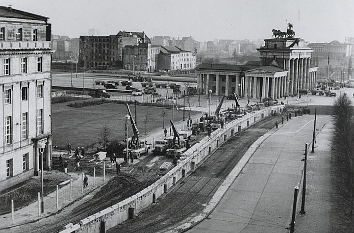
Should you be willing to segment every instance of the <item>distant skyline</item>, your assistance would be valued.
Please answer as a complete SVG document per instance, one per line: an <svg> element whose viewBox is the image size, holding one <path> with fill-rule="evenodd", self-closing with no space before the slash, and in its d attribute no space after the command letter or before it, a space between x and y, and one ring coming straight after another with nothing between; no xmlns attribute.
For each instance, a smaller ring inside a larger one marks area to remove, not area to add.
<svg viewBox="0 0 354 233"><path fill-rule="evenodd" d="M345 37L354 37L354 1L350 0L266 0L162 0L69 0L54 1L50 0L2 0L1 5L7 6L12 5L13 8L49 17L52 24L52 33L72 37L78 37L82 35L87 35L89 30L93 28L99 31L101 35L117 34L119 30L134 31L144 31L150 37L158 35L165 35L175 37L191 36L199 41L208 41L216 39L249 39L254 40L272 37L272 28L286 30L287 22L291 22L294 26L296 37L300 37L310 42L329 42L333 40L344 41Z"/></svg>

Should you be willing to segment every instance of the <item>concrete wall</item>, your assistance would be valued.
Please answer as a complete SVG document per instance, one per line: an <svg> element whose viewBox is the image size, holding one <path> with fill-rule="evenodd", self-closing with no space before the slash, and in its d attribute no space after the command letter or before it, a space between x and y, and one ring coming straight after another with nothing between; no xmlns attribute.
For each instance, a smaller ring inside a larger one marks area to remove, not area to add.
<svg viewBox="0 0 354 233"><path fill-rule="evenodd" d="M226 141L235 133L239 131L239 126L244 129L259 121L263 118L271 115L274 111L278 112L282 111L283 106L274 106L246 115L242 118L233 121L225 125L224 129L219 129L213 132L210 138L206 137L192 147L184 153L178 165L171 170L153 184L136 194L118 203L82 220L77 224L68 224L65 230L61 231L61 233L67 233L71 232L80 233L102 232L100 228L104 224L106 230L111 228L127 220L129 216L129 209L134 208L134 214L136 214L153 203L153 195L156 199L165 193L165 185L169 190L177 182L183 179L183 174L188 175L201 164L202 161L204 160Z"/></svg>

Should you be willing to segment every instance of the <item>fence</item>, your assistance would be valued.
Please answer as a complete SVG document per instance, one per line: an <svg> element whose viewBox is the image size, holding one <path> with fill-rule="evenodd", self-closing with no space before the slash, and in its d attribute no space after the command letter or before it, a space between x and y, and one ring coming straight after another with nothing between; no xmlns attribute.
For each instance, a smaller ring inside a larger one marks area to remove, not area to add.
<svg viewBox="0 0 354 233"><path fill-rule="evenodd" d="M172 169L153 184L132 196L116 204L86 218L75 225L71 223L65 226L65 230L61 231L61 233L67 233L71 232L80 233L103 232L129 219L135 218L133 216L156 201L156 199L165 193L179 181L195 170L200 163L237 132L248 127L262 119L276 112L281 112L284 106L273 106L244 116L243 118L237 119L225 125L224 127L213 132L210 137L206 137L192 147L183 154L182 159L177 166Z"/></svg>
<svg viewBox="0 0 354 233"><path fill-rule="evenodd" d="M74 201L84 196L88 193L92 191L96 188L106 183L105 175L99 177L94 174L94 176L88 176L88 183L86 187L84 187L84 175L83 173L74 179L70 179L56 185L56 190L43 197L43 209L42 209L40 193L38 191L38 197L36 201L32 203L25 207L15 210L16 205L18 204L16 199L11 200L11 212L2 216L4 221L1 227L8 227L39 219L50 214L55 213L63 208L67 206ZM7 218L10 221L6 221Z"/></svg>

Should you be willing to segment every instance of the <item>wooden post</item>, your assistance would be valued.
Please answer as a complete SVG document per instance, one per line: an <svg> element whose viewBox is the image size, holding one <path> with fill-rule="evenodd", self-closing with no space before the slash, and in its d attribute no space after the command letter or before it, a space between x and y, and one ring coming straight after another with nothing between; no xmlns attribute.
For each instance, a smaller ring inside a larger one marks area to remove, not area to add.
<svg viewBox="0 0 354 233"><path fill-rule="evenodd" d="M70 179L70 185L69 196L70 202L72 199L72 179Z"/></svg>
<svg viewBox="0 0 354 233"><path fill-rule="evenodd" d="M56 186L56 206L57 212L59 209L59 188L57 184Z"/></svg>
<svg viewBox="0 0 354 233"><path fill-rule="evenodd" d="M103 161L103 180L105 183L105 161Z"/></svg>
<svg viewBox="0 0 354 233"><path fill-rule="evenodd" d="M41 199L40 192L38 192L38 215L40 218L41 214Z"/></svg>
<svg viewBox="0 0 354 233"><path fill-rule="evenodd" d="M94 166L93 171L93 184L95 187L95 183L96 171Z"/></svg>
<svg viewBox="0 0 354 233"><path fill-rule="evenodd" d="M312 148L311 153L314 153L314 148L316 133L316 117L317 119L316 111L316 107L315 109L315 115L314 124L313 133L312 144Z"/></svg>
<svg viewBox="0 0 354 233"><path fill-rule="evenodd" d="M14 202L12 198L11 203L11 212L12 224L14 224Z"/></svg>
<svg viewBox="0 0 354 233"><path fill-rule="evenodd" d="M297 198L299 189L297 185L294 190L293 209L292 207L292 217L290 225L290 233L293 233L294 231L295 224L296 212Z"/></svg>
<svg viewBox="0 0 354 233"><path fill-rule="evenodd" d="M305 214L305 206L306 190L306 181L307 167L307 163L308 147L308 143L306 143L305 146L305 153L304 164L303 179L302 196L301 210L300 212L301 214Z"/></svg>

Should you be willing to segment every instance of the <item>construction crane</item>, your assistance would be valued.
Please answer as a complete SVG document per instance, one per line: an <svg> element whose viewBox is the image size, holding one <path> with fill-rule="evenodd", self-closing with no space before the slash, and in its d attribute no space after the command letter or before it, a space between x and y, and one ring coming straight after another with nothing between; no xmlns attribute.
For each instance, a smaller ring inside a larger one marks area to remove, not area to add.
<svg viewBox="0 0 354 233"><path fill-rule="evenodd" d="M235 104L236 113L239 109L240 111L240 106L238 102L238 99L236 93L233 93L235 99L236 105Z"/></svg>
<svg viewBox="0 0 354 233"><path fill-rule="evenodd" d="M139 141L139 132L134 119L132 116L130 109L128 104L126 103L127 110L129 115L132 128L133 132L133 135L130 142L130 147L132 148L136 148L140 146Z"/></svg>
<svg viewBox="0 0 354 233"><path fill-rule="evenodd" d="M173 148L176 144L176 138L178 142L178 146L180 146L180 138L179 134L174 125L171 119L170 121L172 128L174 136L173 139Z"/></svg>
<svg viewBox="0 0 354 233"><path fill-rule="evenodd" d="M215 115L218 119L220 111L224 100L225 98L225 96L223 96L220 102L215 111Z"/></svg>

